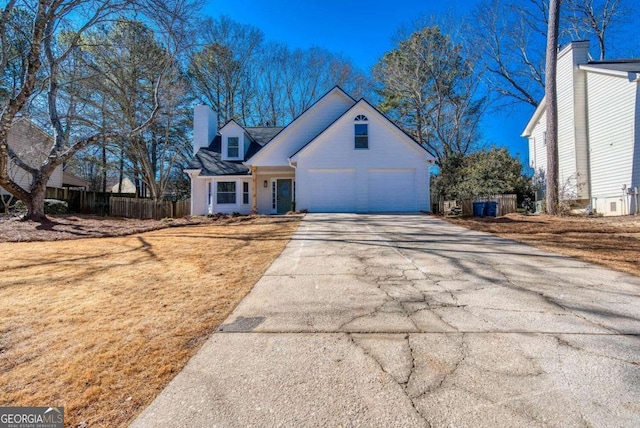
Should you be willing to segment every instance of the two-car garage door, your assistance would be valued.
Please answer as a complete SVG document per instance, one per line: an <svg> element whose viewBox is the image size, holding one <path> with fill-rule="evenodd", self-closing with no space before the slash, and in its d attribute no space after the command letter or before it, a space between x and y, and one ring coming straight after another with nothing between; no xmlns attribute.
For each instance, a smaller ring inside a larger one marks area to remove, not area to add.
<svg viewBox="0 0 640 428"><path fill-rule="evenodd" d="M365 172L366 176L360 177L360 182L355 169L318 169L308 170L309 188L309 212L408 212L417 211L417 196L415 178L415 169L370 169Z"/></svg>

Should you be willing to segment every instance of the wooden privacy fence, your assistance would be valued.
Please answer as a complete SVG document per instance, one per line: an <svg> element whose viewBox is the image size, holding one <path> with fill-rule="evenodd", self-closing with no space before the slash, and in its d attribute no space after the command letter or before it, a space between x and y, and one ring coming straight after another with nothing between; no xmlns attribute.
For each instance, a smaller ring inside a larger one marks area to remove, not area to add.
<svg viewBox="0 0 640 428"><path fill-rule="evenodd" d="M190 200L171 201L161 200L156 201L149 199L115 197L109 198L109 215L114 216L142 219L154 219L159 220L163 218L179 218L190 214Z"/></svg>
<svg viewBox="0 0 640 428"><path fill-rule="evenodd" d="M80 189L59 188L47 187L45 195L45 198L63 200L67 202L71 212L83 213L87 214L89 213L105 215L109 212L109 198L113 196L113 193L88 191ZM116 194L116 196L131 196L131 194Z"/></svg>
<svg viewBox="0 0 640 428"><path fill-rule="evenodd" d="M486 197L480 197L472 199L464 199L462 202L462 214L465 216L473 216L473 202L486 202L490 201L499 203L498 204L497 216L503 216L507 214L517 212L517 195L513 194L508 194L506 195L497 195Z"/></svg>
<svg viewBox="0 0 640 428"><path fill-rule="evenodd" d="M439 213L442 214L446 214L450 213L453 207L459 207L463 216L473 216L473 202L485 202L490 201L498 203L498 209L497 216L503 216L507 214L517 212L517 195L513 194L506 194L504 195L495 195L486 197L470 198L459 201L440 201L438 205Z"/></svg>

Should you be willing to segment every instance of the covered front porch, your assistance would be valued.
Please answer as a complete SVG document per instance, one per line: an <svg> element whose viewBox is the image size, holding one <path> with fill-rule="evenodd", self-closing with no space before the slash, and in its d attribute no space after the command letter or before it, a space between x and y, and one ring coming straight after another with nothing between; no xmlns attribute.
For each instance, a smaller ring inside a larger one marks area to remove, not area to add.
<svg viewBox="0 0 640 428"><path fill-rule="evenodd" d="M295 169L291 167L259 167L251 166L252 194L252 212L262 214L284 214L295 209Z"/></svg>

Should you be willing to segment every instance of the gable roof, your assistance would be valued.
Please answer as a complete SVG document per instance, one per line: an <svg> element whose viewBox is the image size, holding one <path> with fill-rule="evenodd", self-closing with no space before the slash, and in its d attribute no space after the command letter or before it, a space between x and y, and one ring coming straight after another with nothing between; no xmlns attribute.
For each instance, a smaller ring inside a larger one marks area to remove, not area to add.
<svg viewBox="0 0 640 428"><path fill-rule="evenodd" d="M532 134L535 127L539 121L546 109L546 97L547 96L543 97L526 126L521 135L521 137L528 137Z"/></svg>
<svg viewBox="0 0 640 428"><path fill-rule="evenodd" d="M427 150L426 148L392 121L364 98L362 98L330 124L303 146L289 157L290 160L310 146L323 134L333 126L337 122L349 114L360 105L365 104L373 111L379 115L386 123L390 124L401 133L414 143L427 154L430 158L435 159Z"/></svg>
<svg viewBox="0 0 640 428"><path fill-rule="evenodd" d="M348 94L340 87L336 85L308 107L291 122L279 132L275 135L273 137L269 142L276 140L277 138L287 130L291 128L303 117L311 111L317 106L325 99L333 94L337 93L344 96L350 100L355 104L356 100ZM262 150L261 152L257 154L254 159L263 154ZM265 143L265 149L269 149L270 145Z"/></svg>
<svg viewBox="0 0 640 428"><path fill-rule="evenodd" d="M62 183L63 187L78 187L89 188L90 182L80 177L74 175L67 171L63 171Z"/></svg>

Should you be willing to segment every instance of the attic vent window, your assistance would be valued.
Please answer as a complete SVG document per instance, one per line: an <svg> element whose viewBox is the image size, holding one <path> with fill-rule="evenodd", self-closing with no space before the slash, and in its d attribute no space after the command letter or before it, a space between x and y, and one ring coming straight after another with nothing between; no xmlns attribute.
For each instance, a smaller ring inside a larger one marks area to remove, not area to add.
<svg viewBox="0 0 640 428"><path fill-rule="evenodd" d="M354 120L355 121L368 121L368 118L366 116L362 115L357 115Z"/></svg>

